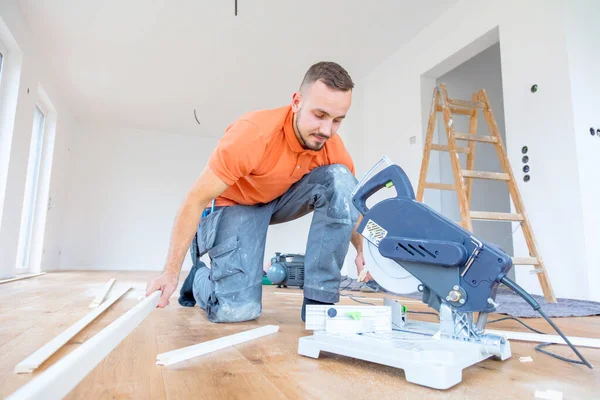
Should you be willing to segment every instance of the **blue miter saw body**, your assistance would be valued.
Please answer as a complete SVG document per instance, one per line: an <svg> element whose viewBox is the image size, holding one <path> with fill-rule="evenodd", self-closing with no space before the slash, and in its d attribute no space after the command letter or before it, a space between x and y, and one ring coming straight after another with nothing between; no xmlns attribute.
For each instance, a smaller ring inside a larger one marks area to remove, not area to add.
<svg viewBox="0 0 600 400"><path fill-rule="evenodd" d="M373 245L377 247L381 256L393 260L421 282L419 289L423 291L423 301L433 308L439 311L441 303L446 303L455 310L463 313L472 312L490 312L495 310L495 296L501 280L512 267L511 257L496 246L477 239L468 231L426 205L415 200L415 196L411 183L404 171L398 165L390 165L375 175L361 186L352 198L353 203L363 217L357 230ZM366 205L368 198L383 188L392 186L396 189L396 197L382 200L369 209ZM394 279L381 273L374 279L387 290L386 281Z"/></svg>
<svg viewBox="0 0 600 400"><path fill-rule="evenodd" d="M439 323L407 319L402 313L401 300L384 298L384 307L321 305L307 305L306 329L313 329L314 335L299 338L298 353L313 358L318 358L321 351L329 352L403 369L407 381L436 389L447 389L462 381L462 372L465 368L491 357L504 361L511 357L510 344L504 335L486 331L485 327L489 313L496 310L495 296L501 282L522 297L549 322L586 365L591 366L543 312L539 304L526 292L506 276L512 266L511 257L496 246L477 239L468 231L416 199L410 181L402 169L385 158L390 165L369 179L370 174L381 162L372 168L355 188L352 197L353 204L363 216L357 231L365 237L363 248L365 266L379 285L393 293L404 294L419 290L423 292L423 302L438 311ZM367 208L367 200L381 189L394 186L397 196L376 202L371 208ZM375 313L384 311L388 306L392 321L385 316L374 317ZM357 320L347 315L349 311L365 314Z"/></svg>

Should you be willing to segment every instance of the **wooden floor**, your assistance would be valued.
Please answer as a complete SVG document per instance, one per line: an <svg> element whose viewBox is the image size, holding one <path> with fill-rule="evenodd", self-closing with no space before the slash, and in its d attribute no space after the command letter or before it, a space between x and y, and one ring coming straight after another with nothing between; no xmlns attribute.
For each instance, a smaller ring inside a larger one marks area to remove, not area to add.
<svg viewBox="0 0 600 400"><path fill-rule="evenodd" d="M580 348L581 352L597 369L591 370L584 366L568 364L534 351L534 344L511 341L512 358L505 361L488 360L464 370L462 383L446 391L439 391L407 383L401 370L329 354L322 354L318 360L297 355L298 338L311 333L304 330L300 317L301 291L297 289L277 289L272 286L264 286L263 315L256 321L237 324L211 324L199 308L184 308L179 306L174 295L168 308L155 310L68 395L69 399L183 399L198 398L221 399L400 399L413 398L466 399L532 399L535 391L551 389L563 392L565 399L591 399L600 397L600 350ZM60 272L0 285L0 397L4 398L108 325L136 303L144 295L146 282L156 273L140 272ZM134 290L111 307L50 359L34 374L13 374L14 366L90 311L88 306L107 281L113 277L118 280L113 288L127 284L134 286ZM170 367L162 367L155 364L156 354L268 324L280 325L279 333L219 351ZM600 317L555 319L567 335L593 337L600 337ZM524 329L512 320L493 324L496 329ZM531 325L548 333L553 333L545 321L527 319ZM566 346L556 346L550 349L568 357L575 357ZM426 311L427 306L410 303L408 309ZM519 356L532 356L534 363L519 363ZM435 317L411 314L411 318L434 321ZM339 304L356 304L347 297ZM380 293L369 297L383 297Z"/></svg>

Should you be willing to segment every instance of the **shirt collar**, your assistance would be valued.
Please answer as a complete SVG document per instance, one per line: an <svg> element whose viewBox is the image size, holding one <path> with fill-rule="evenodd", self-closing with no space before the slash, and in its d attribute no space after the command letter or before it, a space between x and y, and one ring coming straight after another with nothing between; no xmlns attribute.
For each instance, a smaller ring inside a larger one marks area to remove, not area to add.
<svg viewBox="0 0 600 400"><path fill-rule="evenodd" d="M296 136L293 125L293 118L294 114L290 105L284 124L283 128L286 139L289 145L293 152L301 154L307 154L314 155L318 154L318 151L312 150L307 150L303 148L300 142Z"/></svg>

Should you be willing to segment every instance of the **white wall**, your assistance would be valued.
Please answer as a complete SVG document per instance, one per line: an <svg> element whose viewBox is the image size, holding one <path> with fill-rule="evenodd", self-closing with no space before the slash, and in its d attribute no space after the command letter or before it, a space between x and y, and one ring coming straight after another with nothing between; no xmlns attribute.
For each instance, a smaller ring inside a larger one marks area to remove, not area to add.
<svg viewBox="0 0 600 400"><path fill-rule="evenodd" d="M1 122L0 181L0 278L13 276L18 272L15 267L22 212L35 105L44 103L49 111L48 132L45 139L45 151L42 161L46 172L41 175L36 207L35 228L39 232L34 235L31 270L59 268L59 235L54 234L60 230L61 216L64 209L63 194L67 179L67 151L71 119L69 107L51 72L47 69L44 55L32 40L28 26L19 11L16 1L1 1L0 6L0 37L9 51L7 57L10 67L4 77L9 92L3 92ZM51 196L53 204L48 209L48 201Z"/></svg>
<svg viewBox="0 0 600 400"><path fill-rule="evenodd" d="M586 281L591 298L600 300L600 292L597 286L600 281L600 180L597 175L600 170L600 130L594 137L590 133L590 128L600 129L600 54L600 26L597 22L600 18L600 3L593 0L580 0L568 3L567 24L567 38L574 119L578 166L579 184L581 188L581 206L583 210L585 250L588 275ZM564 166L569 171L575 170L575 164Z"/></svg>
<svg viewBox="0 0 600 400"><path fill-rule="evenodd" d="M62 243L61 270L162 270L167 255L171 231L177 210L191 186L201 172L208 158L218 141L218 137L205 137L159 132L92 126L78 121L76 128L77 134L73 141L71 151L72 156L71 179L68 196L69 211L66 216ZM295 221L269 227L265 252L265 263L277 252L304 253L312 214ZM182 269L189 269L192 263L188 253ZM354 258L349 258L353 265Z"/></svg>
<svg viewBox="0 0 600 400"><path fill-rule="evenodd" d="M495 44L437 79L437 84L445 83L450 97L458 99L471 100L473 93L481 89L485 89L504 143L506 142L502 88L500 49L499 44ZM501 181L472 179L472 189L471 210L480 211L511 212L511 206L507 182ZM504 222L483 221L474 220L473 231L478 237L502 247L508 254L512 255L511 223ZM475 171L503 172L494 146L486 143L475 143ZM461 221L456 191L439 191L441 198L441 213L454 221ZM455 183L448 152L432 152L432 156L439 159L440 176L443 183ZM469 116L453 115L454 129L458 132L469 133ZM482 112L478 111L478 134L487 136L491 134ZM438 143L447 144L443 116L439 112L436 126L441 133ZM466 154L460 154L462 168L466 168ZM515 168L515 175L519 178L522 174ZM467 146L466 142L462 141L458 145Z"/></svg>
<svg viewBox="0 0 600 400"><path fill-rule="evenodd" d="M526 2L497 0L484 2L465 0L452 7L366 77L364 123L366 134L363 143L365 164L372 164L383 154L388 154L405 169L412 182L416 185L422 157L422 133L425 128L422 115L421 80L435 79L500 40L507 147L509 159L515 169L521 166L521 146L528 145L533 179L528 183L517 181L542 255L557 297L597 298L598 294L581 287L581 282L587 280L587 263L584 245L584 226L581 208L581 192L575 142L565 27L565 2L534 0ZM515 266L517 281L532 293L542 293L535 275L528 274L530 267ZM514 252L516 256L527 256L525 243L515 235ZM409 139L416 134L419 146L410 146ZM540 90L533 95L528 89L538 83Z"/></svg>
<svg viewBox="0 0 600 400"><path fill-rule="evenodd" d="M62 269L159 270L164 266L168 249L170 235L176 213L187 192L203 168L206 158L216 143L216 138L205 139L188 135L169 134L161 132L137 131L93 126L77 121L77 136L73 139L71 180L68 195L69 212L66 216L63 237Z"/></svg>

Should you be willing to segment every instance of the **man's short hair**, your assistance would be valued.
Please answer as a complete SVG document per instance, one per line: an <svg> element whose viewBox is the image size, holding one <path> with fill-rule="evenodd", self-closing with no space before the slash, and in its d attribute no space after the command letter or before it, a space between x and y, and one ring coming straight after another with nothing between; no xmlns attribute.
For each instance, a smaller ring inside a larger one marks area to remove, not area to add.
<svg viewBox="0 0 600 400"><path fill-rule="evenodd" d="M311 66L305 75L300 87L301 89L318 81L322 82L331 89L342 91L353 90L354 84L350 76L346 70L338 64L334 62L322 61L324 62L319 62Z"/></svg>

